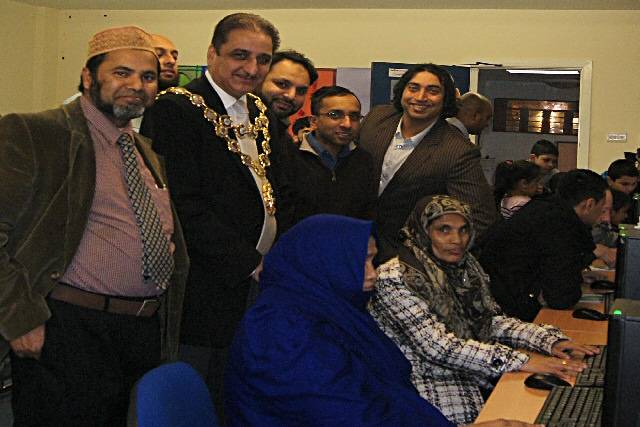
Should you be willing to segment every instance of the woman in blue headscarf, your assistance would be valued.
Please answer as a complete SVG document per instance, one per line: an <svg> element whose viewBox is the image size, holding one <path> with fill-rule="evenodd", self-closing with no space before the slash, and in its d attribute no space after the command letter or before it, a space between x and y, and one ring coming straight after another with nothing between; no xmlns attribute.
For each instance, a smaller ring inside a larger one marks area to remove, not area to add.
<svg viewBox="0 0 640 427"><path fill-rule="evenodd" d="M365 309L377 276L371 262L376 252L371 222L330 215L319 215L306 219L284 234L266 257L264 270L260 280L262 291L255 304L245 315L232 346L226 375L225 390L227 424L233 426L451 426L440 412L419 396L410 381L410 366L399 350L379 329Z"/></svg>

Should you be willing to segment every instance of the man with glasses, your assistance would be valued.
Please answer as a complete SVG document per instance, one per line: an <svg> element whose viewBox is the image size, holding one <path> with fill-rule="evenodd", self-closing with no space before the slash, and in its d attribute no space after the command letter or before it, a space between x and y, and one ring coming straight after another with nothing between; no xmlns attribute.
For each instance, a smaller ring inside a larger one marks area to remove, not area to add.
<svg viewBox="0 0 640 427"><path fill-rule="evenodd" d="M491 191L480 165L480 150L476 147L455 128L447 123L445 118L455 116L457 110L454 81L446 69L434 64L422 64L413 67L402 76L394 88L392 105L379 106L372 109L363 122L359 145L371 154L374 160L376 178L379 182L377 215L381 242L379 261L394 253L392 245L397 244L397 235L417 201L426 195L447 194L471 205L475 230L480 234L498 217Z"/></svg>
<svg viewBox="0 0 640 427"><path fill-rule="evenodd" d="M295 178L293 185L296 196L296 219L300 220L313 214L324 213L336 214L365 219L373 219L377 194L377 181L373 171L372 157L353 143L358 137L362 117L360 100L349 90L339 86L328 86L317 90L311 97L311 122L315 130L305 135L294 158L292 174Z"/></svg>

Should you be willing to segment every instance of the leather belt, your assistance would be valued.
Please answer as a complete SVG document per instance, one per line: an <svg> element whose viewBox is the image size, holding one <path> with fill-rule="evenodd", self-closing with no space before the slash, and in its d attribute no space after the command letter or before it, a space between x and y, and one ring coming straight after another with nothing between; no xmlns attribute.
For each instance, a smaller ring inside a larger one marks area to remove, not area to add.
<svg viewBox="0 0 640 427"><path fill-rule="evenodd" d="M120 297L102 295L82 290L65 284L60 283L50 292L49 297L56 300L83 307L115 314L121 314L142 317L150 317L155 314L160 306L162 297L146 299L128 299Z"/></svg>

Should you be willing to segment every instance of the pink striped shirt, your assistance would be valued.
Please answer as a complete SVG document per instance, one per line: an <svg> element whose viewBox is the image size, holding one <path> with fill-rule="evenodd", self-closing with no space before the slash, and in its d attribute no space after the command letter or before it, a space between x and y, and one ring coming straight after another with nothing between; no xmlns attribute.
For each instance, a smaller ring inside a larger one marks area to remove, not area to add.
<svg viewBox="0 0 640 427"><path fill-rule="evenodd" d="M108 295L136 297L158 295L155 284L145 282L142 276L142 243L139 229L127 192L123 163L119 147L116 142L123 132L133 134L130 125L123 129L119 129L101 112L96 108L86 96L82 96L80 101L93 142L96 164L96 180L95 193L83 237L72 261L60 281L85 290ZM173 233L173 220L168 191L157 186L154 178L146 166L139 152L137 153L140 171L158 211L165 234L170 240ZM175 247L171 244L172 252Z"/></svg>

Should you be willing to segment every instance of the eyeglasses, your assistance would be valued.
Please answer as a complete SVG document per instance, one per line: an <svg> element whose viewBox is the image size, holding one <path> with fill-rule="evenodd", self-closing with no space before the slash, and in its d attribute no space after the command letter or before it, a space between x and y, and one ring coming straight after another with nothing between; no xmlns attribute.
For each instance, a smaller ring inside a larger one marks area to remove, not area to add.
<svg viewBox="0 0 640 427"><path fill-rule="evenodd" d="M350 121L357 122L361 121L365 117L358 113L351 113L347 114L343 111L339 110L332 110L326 113L318 113L319 116L325 116L335 121L342 121L345 117L349 117Z"/></svg>

